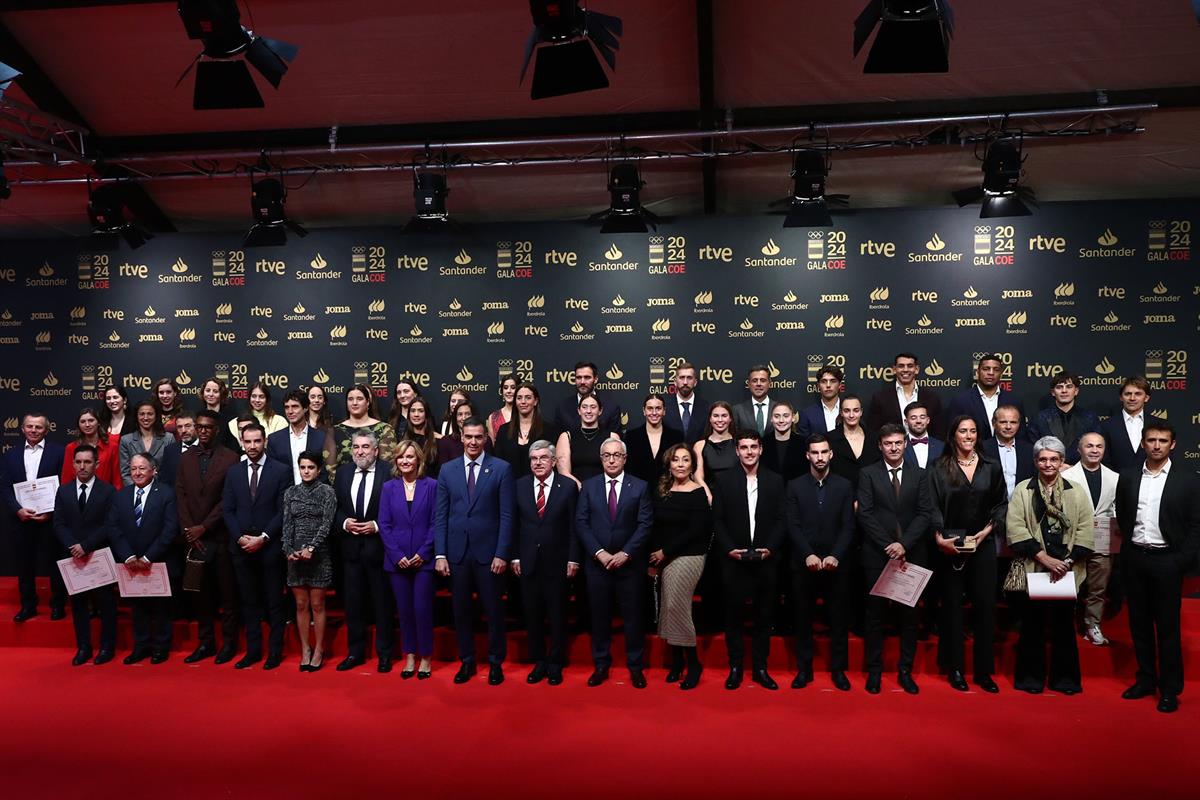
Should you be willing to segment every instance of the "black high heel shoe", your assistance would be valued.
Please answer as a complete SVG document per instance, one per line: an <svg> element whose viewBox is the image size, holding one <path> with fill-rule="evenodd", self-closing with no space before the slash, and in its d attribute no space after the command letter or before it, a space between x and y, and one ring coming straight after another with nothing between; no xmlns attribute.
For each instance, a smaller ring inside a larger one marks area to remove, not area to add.
<svg viewBox="0 0 1200 800"><path fill-rule="evenodd" d="M320 662L314 664L310 663L308 667L308 672L316 672L320 670L323 666L323 653Z"/></svg>
<svg viewBox="0 0 1200 800"><path fill-rule="evenodd" d="M431 665L430 668L425 670L418 669L417 674L418 680L423 680L431 678Z"/></svg>
<svg viewBox="0 0 1200 800"><path fill-rule="evenodd" d="M302 659L299 668L299 672L307 672L311 671L311 667L309 662L311 661L311 652L306 656L302 655Z"/></svg>

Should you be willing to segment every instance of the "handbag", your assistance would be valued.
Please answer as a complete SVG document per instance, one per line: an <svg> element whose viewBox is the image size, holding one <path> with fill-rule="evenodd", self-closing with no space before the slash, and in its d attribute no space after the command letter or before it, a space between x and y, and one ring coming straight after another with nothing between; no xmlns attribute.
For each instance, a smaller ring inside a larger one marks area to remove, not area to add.
<svg viewBox="0 0 1200 800"><path fill-rule="evenodd" d="M211 559L211 554L216 550L201 551L194 547L190 547L185 557L185 566L182 578L182 589L186 591L201 591L204 583L205 566Z"/></svg>
<svg viewBox="0 0 1200 800"><path fill-rule="evenodd" d="M1011 563L1003 583L1002 589L1007 592L1027 592L1028 588L1027 574L1031 565L1027 559L1021 558L1014 558Z"/></svg>

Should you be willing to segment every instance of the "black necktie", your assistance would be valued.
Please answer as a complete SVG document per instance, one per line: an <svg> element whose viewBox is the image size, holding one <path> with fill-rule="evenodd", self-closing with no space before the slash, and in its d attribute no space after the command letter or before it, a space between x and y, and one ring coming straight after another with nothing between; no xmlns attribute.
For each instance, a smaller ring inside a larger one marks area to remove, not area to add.
<svg viewBox="0 0 1200 800"><path fill-rule="evenodd" d="M87 498L87 484L80 484L80 492L78 498L78 507L81 514L85 509Z"/></svg>
<svg viewBox="0 0 1200 800"><path fill-rule="evenodd" d="M251 463L250 466L252 470L249 487L249 493L252 500L254 500L258 489L259 477L258 471L260 467L260 465L256 463Z"/></svg>
<svg viewBox="0 0 1200 800"><path fill-rule="evenodd" d="M901 483L899 478L900 468L890 468L892 487L897 498L899 498L901 491Z"/></svg>
<svg viewBox="0 0 1200 800"><path fill-rule="evenodd" d="M360 478L359 486L356 494L355 509L355 519L362 522L365 518L366 496L367 470L361 468L359 472Z"/></svg>

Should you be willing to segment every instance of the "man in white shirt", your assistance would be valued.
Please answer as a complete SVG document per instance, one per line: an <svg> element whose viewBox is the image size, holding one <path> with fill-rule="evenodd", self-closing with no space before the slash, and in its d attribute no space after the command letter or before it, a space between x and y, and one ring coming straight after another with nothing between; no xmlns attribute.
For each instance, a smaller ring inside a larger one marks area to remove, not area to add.
<svg viewBox="0 0 1200 800"><path fill-rule="evenodd" d="M1086 569L1083 628L1085 640L1100 647L1109 643L1101 629L1106 593L1112 569L1112 553L1120 541L1112 542L1115 524L1115 500L1118 474L1102 464L1106 443L1101 433L1085 433L1078 442L1080 462L1063 471L1063 478L1075 485L1087 488L1092 505L1094 522L1094 549L1087 562Z"/></svg>
<svg viewBox="0 0 1200 800"><path fill-rule="evenodd" d="M696 394L697 379L695 366L688 362L676 366L674 381L675 392L666 405L663 424L682 432L687 443L692 444L702 438L710 407L708 403Z"/></svg>
<svg viewBox="0 0 1200 800"><path fill-rule="evenodd" d="M46 440L49 424L47 416L40 413L25 414L22 422L23 446L13 447L3 455L0 488L8 509L15 519L11 530L14 537L14 551L21 606L13 621L20 623L37 615L38 601L35 578L39 562L47 549L53 549L55 559L62 557L58 552L51 523L52 513L37 513L34 509L23 507L16 497L14 484L45 478L57 479L63 470L64 446ZM50 564L51 598L51 620L64 619L67 596L58 568Z"/></svg>
<svg viewBox="0 0 1200 800"><path fill-rule="evenodd" d="M920 370L918 357L914 353L901 352L894 357L892 371L895 381L889 381L872 395L867 415L869 428L876 430L887 422L904 424L904 411L912 402L919 402L927 409L930 421L929 428L940 433L942 429L942 403L936 392L927 386L920 386L915 379Z"/></svg>
<svg viewBox="0 0 1200 800"><path fill-rule="evenodd" d="M301 483L298 462L299 454L306 452L323 452L326 441L326 432L310 427L308 409L309 403L307 393L299 390L292 390L285 396L283 406L284 415L288 423L288 427L270 434L267 441L267 456L289 467L294 485ZM318 479L323 482L327 480L325 467L322 466Z"/></svg>
<svg viewBox="0 0 1200 800"><path fill-rule="evenodd" d="M764 365L756 365L751 367L747 374L746 384L751 394L751 398L736 404L733 409L734 430L752 430L763 436L768 428L773 404L769 396L771 385L770 369Z"/></svg>
<svg viewBox="0 0 1200 800"><path fill-rule="evenodd" d="M801 440L805 440L814 433L827 433L834 430L837 426L841 410L840 394L844 389L844 373L838 367L826 366L820 371L817 382L818 401L801 410L798 430Z"/></svg>
<svg viewBox="0 0 1200 800"><path fill-rule="evenodd" d="M928 407L918 401L905 406L904 412L906 429L908 434L903 459L906 466L917 466L926 470L930 463L941 455L945 447L944 441L930 434L929 430L931 419Z"/></svg>
<svg viewBox="0 0 1200 800"><path fill-rule="evenodd" d="M1142 433L1147 413L1147 406L1150 399L1150 384L1142 375L1128 377L1121 386L1120 394L1121 410L1100 423L1099 429L1106 439L1105 464L1120 474L1132 467L1141 465L1146 458L1141 445Z"/></svg>
<svg viewBox="0 0 1200 800"><path fill-rule="evenodd" d="M1023 423L1025 416L1021 402L1013 393L1002 388L1001 381L1004 371L1004 363L1000 356L991 353L980 357L977 367L975 383L968 389L955 397L947 408L945 418L951 420L960 415L970 416L976 423L980 440L994 436L993 418L997 408L1006 405L1013 405L1018 411L1019 420Z"/></svg>

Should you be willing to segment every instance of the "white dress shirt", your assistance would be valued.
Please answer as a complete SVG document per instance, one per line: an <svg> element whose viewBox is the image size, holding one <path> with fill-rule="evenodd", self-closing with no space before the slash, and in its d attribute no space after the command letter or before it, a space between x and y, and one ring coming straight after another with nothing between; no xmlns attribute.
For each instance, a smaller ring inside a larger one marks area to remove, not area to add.
<svg viewBox="0 0 1200 800"><path fill-rule="evenodd" d="M39 442L36 444L30 444L27 440L24 451L25 480L32 481L37 479L41 461L44 451L44 442Z"/></svg>
<svg viewBox="0 0 1200 800"><path fill-rule="evenodd" d="M77 501L82 490L86 489L87 491L86 497L89 502L91 499L95 481L95 475L87 482L76 482L76 495Z"/></svg>
<svg viewBox="0 0 1200 800"><path fill-rule="evenodd" d="M911 396L906 393L903 385L896 381L895 389L902 422L905 416L904 411L908 404L918 401L919 393L917 382L913 383Z"/></svg>
<svg viewBox="0 0 1200 800"><path fill-rule="evenodd" d="M830 432L835 430L838 416L840 413L840 398L838 398L835 403L832 409L825 405L824 401L820 402L821 407L824 415L825 423L825 432Z"/></svg>
<svg viewBox="0 0 1200 800"><path fill-rule="evenodd" d="M465 480L469 481L471 472L470 465L473 461L475 464L475 480L477 485L482 473L485 453L480 453L480 455L474 459L465 454L462 459Z"/></svg>
<svg viewBox="0 0 1200 800"><path fill-rule="evenodd" d="M694 393L692 395L685 399L676 394L675 398L681 422L682 422L684 409L683 408L683 403L688 403L689 407L689 413L694 415L696 410L696 397Z"/></svg>
<svg viewBox="0 0 1200 800"><path fill-rule="evenodd" d="M929 450L927 442L921 443L910 443L909 446L911 449L918 465L922 469L927 468ZM926 439L929 435L927 431L924 436Z"/></svg>
<svg viewBox="0 0 1200 800"><path fill-rule="evenodd" d="M1136 452L1141 445L1145 414L1144 409L1135 416L1130 416L1123 408L1121 413L1132 449Z"/></svg>
<svg viewBox="0 0 1200 800"><path fill-rule="evenodd" d="M365 477L361 468L355 466L350 489L350 496L352 507L356 507L356 499L358 496L359 486L365 479L366 483L364 498L368 506L373 492L373 486L377 462L372 462L371 466L367 468ZM343 530L348 530L349 517L343 524ZM378 524L372 520L371 524L375 526L375 530L378 531ZM356 518L355 522L365 521Z"/></svg>
<svg viewBox="0 0 1200 800"><path fill-rule="evenodd" d="M975 388L979 394L983 404L986 414L987 423L989 427L989 435L994 435L993 416L999 404L1000 394L999 387L990 397L976 384Z"/></svg>
<svg viewBox="0 0 1200 800"><path fill-rule="evenodd" d="M746 483L747 501L749 517L749 531L751 544L753 543L756 529L756 513L758 497L758 484L757 475L751 476L746 476Z"/></svg>
<svg viewBox="0 0 1200 800"><path fill-rule="evenodd" d="M554 478L554 474L552 473L543 480L538 478L535 474L533 477L533 494L535 506L540 486L544 484L544 499L547 506L548 505Z"/></svg>
<svg viewBox="0 0 1200 800"><path fill-rule="evenodd" d="M997 439L996 442L1006 486L1007 496L1010 500L1015 489L1017 465L1017 452L1014 441L1006 446Z"/></svg>
<svg viewBox="0 0 1200 800"><path fill-rule="evenodd" d="M293 474L294 483L299 485L302 481L299 470L298 459L300 454L307 451L307 444L309 429L307 424L299 436L289 424L289 439L291 455L291 463Z"/></svg>
<svg viewBox="0 0 1200 800"><path fill-rule="evenodd" d="M1163 490L1171 467L1169 458L1157 474L1150 472L1143 464L1142 475L1139 487L1137 511L1131 539L1134 544L1155 548L1168 546L1160 528L1160 509Z"/></svg>
<svg viewBox="0 0 1200 800"><path fill-rule="evenodd" d="M604 482L604 499L607 504L608 497L613 480L617 480L616 487L616 492L617 502L619 503L623 487L624 479L624 473L623 471L617 475L612 477L603 472L602 475Z"/></svg>
<svg viewBox="0 0 1200 800"><path fill-rule="evenodd" d="M267 461L265 453L255 462L251 462L248 457L243 454L243 462L246 466L245 471L247 486L249 486L254 470L250 468L252 463L259 464L258 474L261 487L263 468ZM269 540L269 535L263 532L258 535L265 540Z"/></svg>

